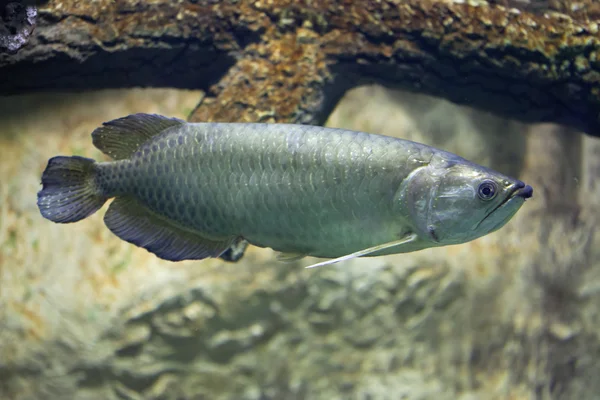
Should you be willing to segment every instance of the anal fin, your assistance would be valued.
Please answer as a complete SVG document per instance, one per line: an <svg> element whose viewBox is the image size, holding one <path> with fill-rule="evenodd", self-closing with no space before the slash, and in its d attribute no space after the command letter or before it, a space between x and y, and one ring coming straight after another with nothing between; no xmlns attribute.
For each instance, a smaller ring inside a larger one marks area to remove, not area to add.
<svg viewBox="0 0 600 400"><path fill-rule="evenodd" d="M186 230L153 213L136 200L128 197L122 197L114 200L110 205L104 219L106 226L116 235L120 238L139 247L144 248L162 259L171 261L198 260L213 257L217 257L227 250L235 239L234 237L216 241L204 238L196 233Z"/></svg>

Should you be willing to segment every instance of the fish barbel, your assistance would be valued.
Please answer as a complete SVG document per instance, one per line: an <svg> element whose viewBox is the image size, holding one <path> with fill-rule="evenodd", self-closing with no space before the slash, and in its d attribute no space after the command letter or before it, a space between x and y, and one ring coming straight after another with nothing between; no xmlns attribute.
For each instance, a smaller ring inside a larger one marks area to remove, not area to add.
<svg viewBox="0 0 600 400"><path fill-rule="evenodd" d="M92 133L94 145L114 160L107 163L77 156L51 158L42 176L42 188L38 194L38 206L43 217L58 223L69 223L83 219L100 209L108 199L114 198L104 217L105 224L118 237L171 261L217 257L242 240L259 247L269 247L281 253L282 261L311 256L333 259L316 265L323 265L354 257L400 253L470 241L501 228L532 194L532 188L522 182L444 151L422 144L390 137L347 130L304 125L248 123L191 123L158 115L135 114L107 122Z"/></svg>

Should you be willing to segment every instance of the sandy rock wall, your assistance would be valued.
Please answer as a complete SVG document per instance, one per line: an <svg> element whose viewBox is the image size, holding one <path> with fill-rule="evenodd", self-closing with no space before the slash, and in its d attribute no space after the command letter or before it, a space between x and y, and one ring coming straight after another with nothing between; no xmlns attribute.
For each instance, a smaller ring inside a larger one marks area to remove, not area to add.
<svg viewBox="0 0 600 400"><path fill-rule="evenodd" d="M102 223L103 210L89 219L73 225L57 225L41 219L35 204L40 175L49 157L59 154L76 154L100 158L88 135L101 122L135 112L155 112L185 118L196 104L199 93L157 90L109 91L80 95L49 95L0 99L0 370L0 399L429 399L592 399L599 392L600 354L598 291L600 287L600 237L596 233L600 187L599 141L549 125L527 126L425 97L369 86L350 91L330 118L328 124L413 139L444 148L491 167L520 177L535 188L534 198L502 230L467 244L381 258L354 260L331 268L304 270L310 259L293 264L279 264L270 250L251 248L238 264L218 261L167 263L114 237Z"/></svg>

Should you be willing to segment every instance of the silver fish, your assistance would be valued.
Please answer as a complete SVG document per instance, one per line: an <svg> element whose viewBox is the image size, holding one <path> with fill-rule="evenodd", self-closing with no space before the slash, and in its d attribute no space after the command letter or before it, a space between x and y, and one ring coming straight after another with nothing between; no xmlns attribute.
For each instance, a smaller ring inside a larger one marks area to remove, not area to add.
<svg viewBox="0 0 600 400"><path fill-rule="evenodd" d="M121 239L146 249L163 259L174 261L217 257L242 240L259 247L269 247L280 252L280 260L295 260L308 255L330 259L314 266L324 265L355 257L409 252L427 248L467 242L497 230L507 223L532 193L531 186L447 152L414 142L368 133L306 125L245 123L192 123L157 115L135 114L105 123L92 133L93 144L115 161L103 162L76 156L51 158L42 176L42 188L38 195L38 206L43 217L58 223L75 222L93 214L110 198L115 198L104 217L106 226Z"/></svg>

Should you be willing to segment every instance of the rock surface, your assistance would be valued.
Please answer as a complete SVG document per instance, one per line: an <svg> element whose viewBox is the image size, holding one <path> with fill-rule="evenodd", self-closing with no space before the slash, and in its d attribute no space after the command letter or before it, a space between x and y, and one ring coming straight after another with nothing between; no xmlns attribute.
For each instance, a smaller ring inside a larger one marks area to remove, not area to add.
<svg viewBox="0 0 600 400"><path fill-rule="evenodd" d="M3 0L0 3L0 53L5 53L14 54L27 43L35 27L37 16L37 11L36 7L30 4L24 4L16 1L12 2Z"/></svg>
<svg viewBox="0 0 600 400"><path fill-rule="evenodd" d="M103 211L74 225L56 225L42 219L34 203L40 175L49 156L74 153L101 159L88 134L103 121L134 112L152 112L181 117L188 115L202 93L155 90L107 91L81 95L20 96L0 99L0 322L0 398L5 399L378 399L596 399L599 392L600 316L600 236L596 233L599 215L598 140L551 125L527 126L426 97L369 86L350 91L329 119L327 124L409 138L442 147L481 163L518 176L535 187L535 195L505 228L471 243L394 256L356 260L333 267L314 270L302 269L311 259L292 264L278 264L270 250L251 248L238 264L212 260L169 264L114 237L102 224Z"/></svg>
<svg viewBox="0 0 600 400"><path fill-rule="evenodd" d="M85 3L79 0L52 0L38 7L38 24L28 43L16 54L0 54L0 94L16 94L44 90L71 90L147 86L201 89L208 92L191 116L191 120L268 121L322 124L345 92L355 86L373 82L445 98L457 103L469 105L523 121L560 123L594 136L600 135L600 13L592 1L551 0L546 2L507 0L489 2L478 0L364 0L356 2L298 0L183 0L179 1L99 0Z"/></svg>

